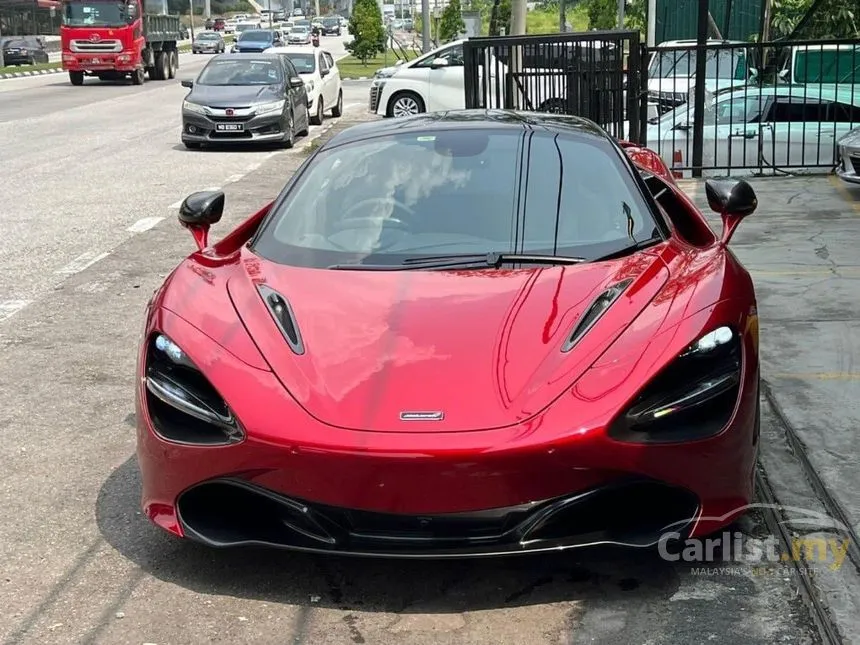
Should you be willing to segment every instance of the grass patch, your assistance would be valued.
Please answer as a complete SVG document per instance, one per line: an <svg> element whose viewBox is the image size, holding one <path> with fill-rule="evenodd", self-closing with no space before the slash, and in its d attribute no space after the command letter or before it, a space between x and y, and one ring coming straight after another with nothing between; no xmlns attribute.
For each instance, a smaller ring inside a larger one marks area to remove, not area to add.
<svg viewBox="0 0 860 645"><path fill-rule="evenodd" d="M61 62L57 61L58 62L41 63L32 65L12 66L6 66L0 67L0 74L5 74L9 73L34 71L49 70L57 69L62 67Z"/></svg>
<svg viewBox="0 0 860 645"><path fill-rule="evenodd" d="M390 49L387 55L381 54L373 58L367 60L365 65L360 59L350 56L340 59L337 63L341 77L347 79L365 77L372 77L376 71L384 67L392 66L397 62L398 58ZM420 55L407 49L407 60L412 60ZM403 54L398 51L398 55L402 60Z"/></svg>

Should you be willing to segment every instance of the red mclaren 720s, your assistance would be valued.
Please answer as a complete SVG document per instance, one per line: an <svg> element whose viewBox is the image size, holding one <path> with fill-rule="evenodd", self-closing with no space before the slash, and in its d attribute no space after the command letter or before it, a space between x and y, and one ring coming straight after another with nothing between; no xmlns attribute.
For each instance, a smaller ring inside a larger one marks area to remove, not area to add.
<svg viewBox="0 0 860 645"><path fill-rule="evenodd" d="M731 523L752 500L759 428L759 364L756 298L751 278L727 246L739 222L756 209L756 195L747 182L706 182L708 205L722 216L722 231L716 234L653 151L613 139L589 120L560 115L469 110L366 123L336 134L309 157L275 200L213 245L208 242L209 227L221 219L226 197L219 191L194 192L182 204L178 219L194 236L198 249L180 264L150 299L138 361L137 427L143 510L150 520L170 533L215 547L262 545L310 552L392 557L467 557L541 552L601 544L654 548L668 529L686 539L710 534Z"/></svg>

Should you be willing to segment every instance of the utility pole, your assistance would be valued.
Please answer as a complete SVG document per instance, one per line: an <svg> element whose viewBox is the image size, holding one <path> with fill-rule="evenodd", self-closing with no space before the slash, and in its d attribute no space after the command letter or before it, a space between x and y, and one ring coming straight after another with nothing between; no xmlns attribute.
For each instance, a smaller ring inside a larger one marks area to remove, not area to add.
<svg viewBox="0 0 860 645"><path fill-rule="evenodd" d="M567 31L566 26L567 23L566 18L566 0L559 0L559 32L564 33Z"/></svg>
<svg viewBox="0 0 860 645"><path fill-rule="evenodd" d="M526 35L527 10L527 4L526 0L512 0L511 11L511 35Z"/></svg>
<svg viewBox="0 0 860 645"><path fill-rule="evenodd" d="M205 0L204 5L204 17L208 19L211 18L211 0Z"/></svg>
<svg viewBox="0 0 860 645"><path fill-rule="evenodd" d="M652 48L656 47L656 24L657 0L648 0L647 11L647 21L646 44L648 48Z"/></svg>
<svg viewBox="0 0 860 645"><path fill-rule="evenodd" d="M626 0L617 0L617 29L622 30L624 29L624 24L626 4Z"/></svg>
<svg viewBox="0 0 860 645"><path fill-rule="evenodd" d="M426 53L430 51L430 0L422 0L422 53Z"/></svg>

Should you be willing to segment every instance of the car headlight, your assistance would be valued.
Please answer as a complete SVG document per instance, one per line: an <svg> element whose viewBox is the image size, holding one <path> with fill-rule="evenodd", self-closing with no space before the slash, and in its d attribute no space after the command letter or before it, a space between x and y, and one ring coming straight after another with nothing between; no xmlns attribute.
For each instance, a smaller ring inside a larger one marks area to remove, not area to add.
<svg viewBox="0 0 860 645"><path fill-rule="evenodd" d="M156 334L151 338L147 348L145 373L146 405L155 432L166 440L184 444L207 445L222 445L240 442L246 437L244 431L223 398L183 350L173 341L164 334Z"/></svg>
<svg viewBox="0 0 860 645"><path fill-rule="evenodd" d="M183 111L193 112L199 114L206 114L207 112L204 106L194 103L187 101L183 101Z"/></svg>
<svg viewBox="0 0 860 645"><path fill-rule="evenodd" d="M726 426L734 413L740 391L741 377L742 340L740 335L729 326L721 326L695 341L648 384L625 411L610 426L608 435L620 441L643 443L671 443L697 440L716 435Z"/></svg>
<svg viewBox="0 0 860 645"><path fill-rule="evenodd" d="M315 85L313 80L310 80L305 83L305 87L307 92L310 93L314 90Z"/></svg>
<svg viewBox="0 0 860 645"><path fill-rule="evenodd" d="M286 101L281 99L280 101L276 101L257 105L255 109L257 114L262 114L282 111L285 105Z"/></svg>
<svg viewBox="0 0 860 645"><path fill-rule="evenodd" d="M386 82L386 80L382 79L377 79L372 82L372 87L377 89L380 90L385 86Z"/></svg>

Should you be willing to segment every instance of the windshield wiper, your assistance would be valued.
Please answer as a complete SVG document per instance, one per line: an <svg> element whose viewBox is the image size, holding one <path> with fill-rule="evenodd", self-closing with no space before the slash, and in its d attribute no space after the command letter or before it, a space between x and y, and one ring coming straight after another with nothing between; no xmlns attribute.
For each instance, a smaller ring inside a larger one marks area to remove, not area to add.
<svg viewBox="0 0 860 645"><path fill-rule="evenodd" d="M591 260L593 262L605 261L620 258L628 255L632 253L649 247L664 241L661 237L653 237L639 241L617 250Z"/></svg>
<svg viewBox="0 0 860 645"><path fill-rule="evenodd" d="M346 269L391 271L419 269L432 269L479 266L477 267L500 268L502 264L513 263L557 265L578 264L587 261L586 258L533 254L523 254L491 252L484 254L466 254L446 255L408 259L397 265L381 264L338 264L327 267L331 269Z"/></svg>

